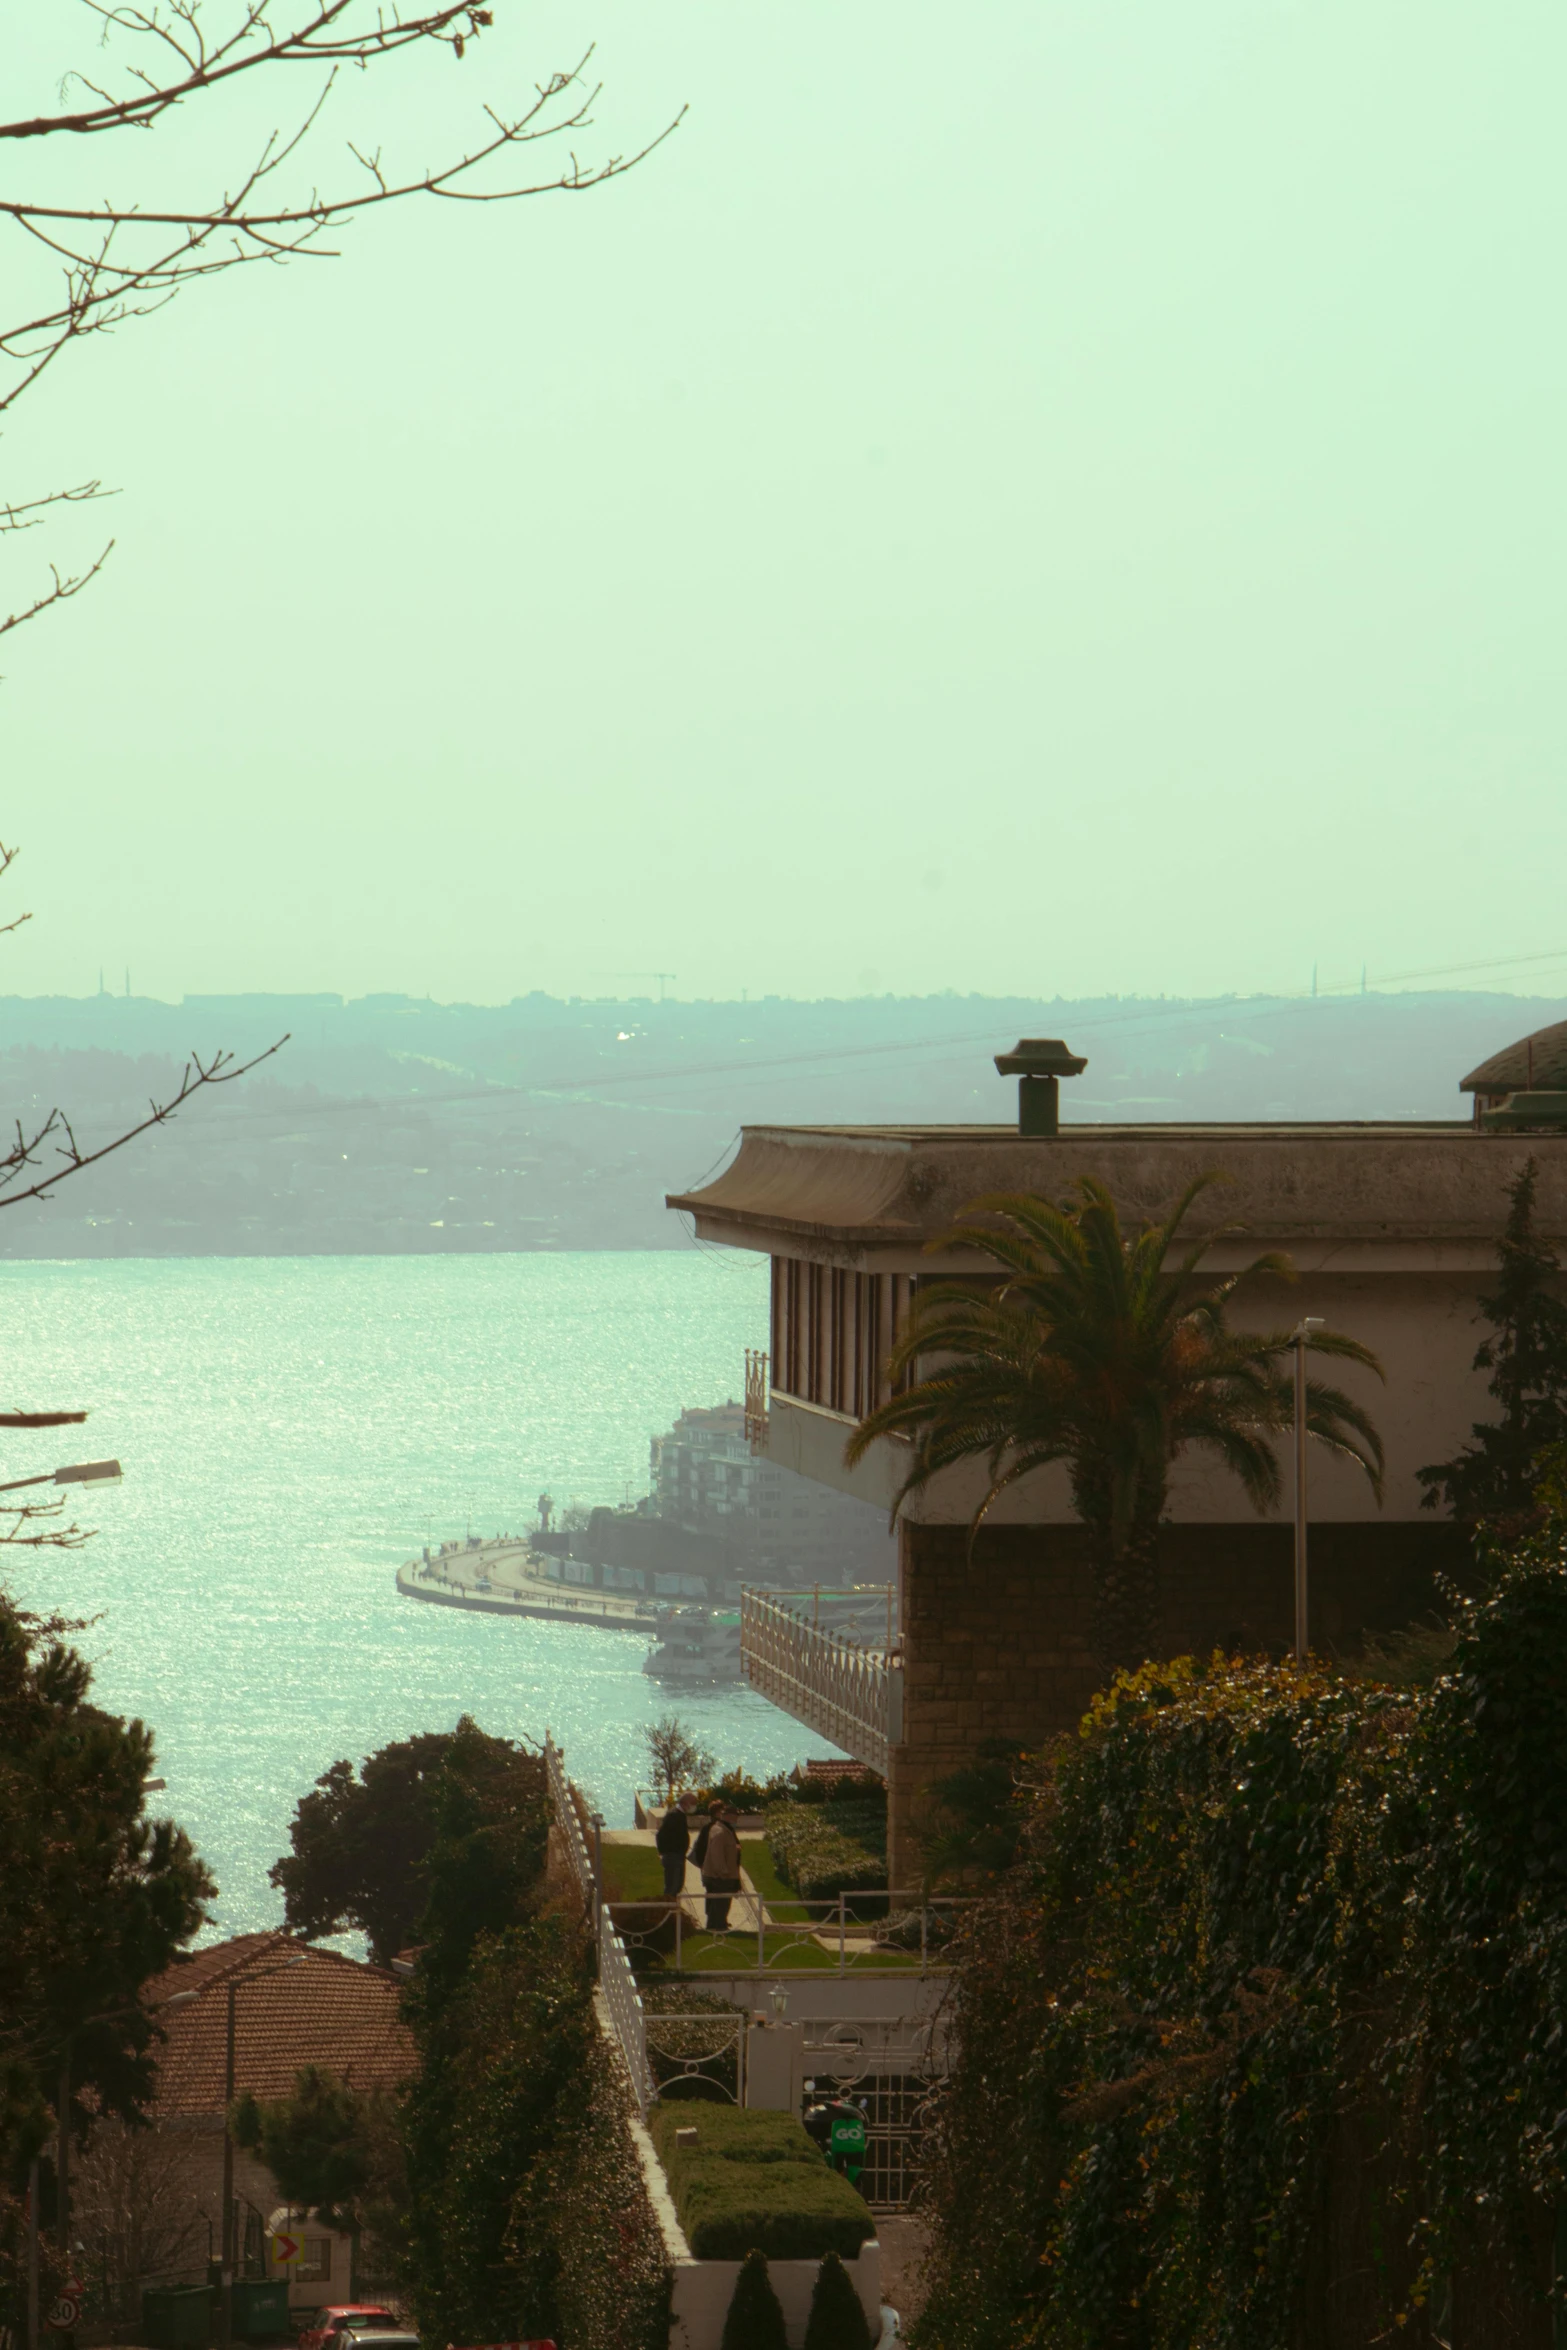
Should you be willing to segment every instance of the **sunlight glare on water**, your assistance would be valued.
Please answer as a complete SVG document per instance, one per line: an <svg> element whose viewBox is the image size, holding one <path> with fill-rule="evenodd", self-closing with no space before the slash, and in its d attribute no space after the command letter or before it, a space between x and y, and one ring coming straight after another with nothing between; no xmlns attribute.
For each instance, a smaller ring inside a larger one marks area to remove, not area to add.
<svg viewBox="0 0 1567 2350"><path fill-rule="evenodd" d="M613 1826L630 1824L633 1786L646 1775L639 1726L675 1707L722 1760L770 1772L824 1745L743 1687L674 1695L642 1673L643 1637L465 1614L398 1598L393 1570L425 1541L525 1528L546 1488L560 1505L614 1503L647 1491L648 1439L685 1407L739 1395L745 1346L766 1344L766 1262L692 1252L28 1262L0 1264L12 1408L91 1407L87 1429L10 1435L5 1473L16 1477L80 1458L120 1457L126 1481L71 1497L96 1538L79 1554L10 1552L7 1579L24 1602L100 1618L81 1641L96 1663L98 1700L154 1727L167 1808L192 1834L219 1881L218 1929L227 1934L281 1921L280 1900L265 1881L299 1797L331 1762L472 1713L486 1730L538 1740L548 1724Z"/></svg>

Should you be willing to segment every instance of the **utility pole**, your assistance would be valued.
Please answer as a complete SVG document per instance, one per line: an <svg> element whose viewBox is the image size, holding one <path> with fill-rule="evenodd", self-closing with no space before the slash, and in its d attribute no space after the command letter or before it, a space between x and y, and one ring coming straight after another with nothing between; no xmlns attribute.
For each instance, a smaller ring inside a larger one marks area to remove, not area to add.
<svg viewBox="0 0 1567 2350"><path fill-rule="evenodd" d="M220 2342L225 2350L232 2344L234 2249L234 2144L232 2130L232 2108L235 2100L236 2018L237 1982L231 1980L227 1987L224 2130L222 2190L223 2197L220 2266L221 2293Z"/></svg>
<svg viewBox="0 0 1567 2350"><path fill-rule="evenodd" d="M304 1964L303 1951L275 1967L263 1968L248 1976L231 1978L227 1986L223 2172L222 2191L223 2195L219 2341L222 2350L231 2350L233 2335L233 2284L237 2255L234 2188L234 2143L232 2133L232 2110L236 2093L236 2001L241 1982L258 1983ZM200 1996L194 1992L175 1995L180 2001Z"/></svg>

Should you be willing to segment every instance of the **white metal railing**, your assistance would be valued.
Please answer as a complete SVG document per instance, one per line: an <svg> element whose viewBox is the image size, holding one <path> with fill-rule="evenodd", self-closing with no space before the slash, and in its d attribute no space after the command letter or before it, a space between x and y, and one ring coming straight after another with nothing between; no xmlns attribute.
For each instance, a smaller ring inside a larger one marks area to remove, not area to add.
<svg viewBox="0 0 1567 2350"><path fill-rule="evenodd" d="M729 1898L729 1924L719 1939L697 1918L693 1899L606 1903L603 1913L626 1949L654 1969L678 1975L709 1972L766 1976L807 1972L818 1978L827 1970L843 1974L869 1969L922 1976L950 1971L952 1937L973 1903L974 1896L929 1896L920 1889L859 1888L822 1901L744 1891Z"/></svg>
<svg viewBox="0 0 1567 2350"><path fill-rule="evenodd" d="M640 2107L645 2111L657 2093L647 2053L645 2018L633 1970L624 1944L602 1900L600 1873L585 1835L575 1793L567 1777L562 1754L546 1728L544 1743L548 1788L553 1813L595 1937L600 1995L623 2055ZM595 1844L600 1821L594 1814Z"/></svg>
<svg viewBox="0 0 1567 2350"><path fill-rule="evenodd" d="M861 1649L818 1627L765 1593L746 1589L741 1597L741 1663L746 1679L774 1704L864 1764L885 1776L891 1750L902 1738L902 1666L884 1651Z"/></svg>
<svg viewBox="0 0 1567 2350"><path fill-rule="evenodd" d="M753 1456L765 1452L768 1438L768 1381L769 1361L768 1352L746 1348L745 1353L744 1396L744 1425L746 1438Z"/></svg>
<svg viewBox="0 0 1567 2350"><path fill-rule="evenodd" d="M598 1894L597 1880L578 1809L565 1773L563 1757L546 1728L544 1746L549 1793L555 1817L568 1858L586 1906L591 1910L596 1909Z"/></svg>
<svg viewBox="0 0 1567 2350"><path fill-rule="evenodd" d="M599 1989L628 2068L635 2095L644 2113L658 2092L648 2057L645 2013L630 1959L611 1916L601 1912L598 1929Z"/></svg>

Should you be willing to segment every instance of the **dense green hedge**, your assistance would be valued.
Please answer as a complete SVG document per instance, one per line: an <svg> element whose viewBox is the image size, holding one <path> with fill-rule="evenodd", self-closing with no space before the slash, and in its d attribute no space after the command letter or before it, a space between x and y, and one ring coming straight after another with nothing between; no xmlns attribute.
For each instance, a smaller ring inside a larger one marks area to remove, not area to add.
<svg viewBox="0 0 1567 2350"><path fill-rule="evenodd" d="M631 2128L634 2103L623 2067L595 2032L570 2098L567 2125L516 2188L508 2250L526 2261L529 2247L542 2244L553 2284L553 2303L561 2342L570 2350L668 2350L672 2278L656 2216L649 2200Z"/></svg>
<svg viewBox="0 0 1567 2350"><path fill-rule="evenodd" d="M522 1753L502 1757L467 1724L454 1739L435 1791L423 1949L405 2001L419 2062L402 2104L409 2196L404 2243L405 2278L421 2336L432 2343L479 2343L553 2336L573 2350L668 2350L669 2273L631 2132L630 2084L608 2054L595 2020L593 1951L579 1915L552 1900L546 1868L550 1807L542 1760Z"/></svg>
<svg viewBox="0 0 1567 2350"><path fill-rule="evenodd" d="M649 2124L687 2240L697 2258L738 2259L758 2248L770 2259L820 2258L831 2250L850 2260L876 2230L864 2201L841 2175L831 2170L798 2121L789 2114L688 2103L653 2109ZM695 2127L699 2136L691 2149L676 2146L676 2131Z"/></svg>
<svg viewBox="0 0 1567 2350"><path fill-rule="evenodd" d="M1424 1691L1372 1685L1313 1670L1189 1661L1124 1678L1040 1770L1021 1860L966 1934L954 1986L956 2066L945 2095L925 2186L935 2234L930 2301L914 2340L941 2350L1348 2350L1437 2330L1473 2350L1549 2339L1550 2238L1567 2189L1567 1549L1558 1524L1501 1567L1491 1597L1460 1609L1452 1668Z"/></svg>
<svg viewBox="0 0 1567 2350"><path fill-rule="evenodd" d="M885 1805L839 1802L816 1805L788 1803L770 1807L764 1816L764 1836L780 1877L807 1900L833 1900L842 1892L886 1885Z"/></svg>

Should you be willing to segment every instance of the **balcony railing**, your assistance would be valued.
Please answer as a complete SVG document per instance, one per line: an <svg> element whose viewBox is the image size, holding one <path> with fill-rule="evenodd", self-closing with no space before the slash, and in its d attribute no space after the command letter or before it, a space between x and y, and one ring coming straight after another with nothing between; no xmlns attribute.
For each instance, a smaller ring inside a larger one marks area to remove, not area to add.
<svg viewBox="0 0 1567 2350"><path fill-rule="evenodd" d="M744 1422L746 1439L753 1456L764 1454L768 1438L768 1382L769 1360L767 1352L746 1348L745 1353L744 1396Z"/></svg>
<svg viewBox="0 0 1567 2350"><path fill-rule="evenodd" d="M767 1594L747 1589L741 1598L741 1660L746 1679L768 1700L878 1773L887 1774L890 1750L902 1737L902 1667L885 1651L859 1648L817 1627Z"/></svg>

